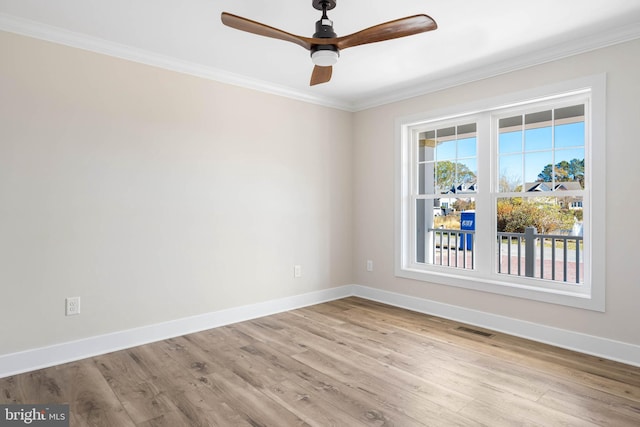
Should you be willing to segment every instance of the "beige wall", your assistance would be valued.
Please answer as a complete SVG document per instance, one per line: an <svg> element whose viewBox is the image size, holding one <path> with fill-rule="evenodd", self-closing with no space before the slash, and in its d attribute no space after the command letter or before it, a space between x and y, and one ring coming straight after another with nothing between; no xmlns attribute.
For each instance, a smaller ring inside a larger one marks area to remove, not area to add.
<svg viewBox="0 0 640 427"><path fill-rule="evenodd" d="M231 86L7 33L0 35L0 355L223 309L295 295L351 283L352 114ZM64 317L64 299L68 296L82 297L82 315ZM293 264L301 264L303 277L293 279ZM332 123L331 135L326 134L326 123Z"/></svg>
<svg viewBox="0 0 640 427"><path fill-rule="evenodd" d="M542 65L357 113L355 117L354 174L354 211L355 237L354 269L355 283L445 303L634 344L640 344L640 327L638 321L640 290L637 255L640 251L640 234L637 217L640 213L640 198L636 195L640 182L637 171L640 154L640 144L637 137L637 128L640 115L640 41L635 41ZM398 117L459 105L497 96L603 72L607 72L607 140L594 142L606 145L606 204L595 208L606 209L606 259L596 262L607 262L606 312L602 313L537 302L394 277L394 120ZM365 272L366 259L374 259L374 273Z"/></svg>

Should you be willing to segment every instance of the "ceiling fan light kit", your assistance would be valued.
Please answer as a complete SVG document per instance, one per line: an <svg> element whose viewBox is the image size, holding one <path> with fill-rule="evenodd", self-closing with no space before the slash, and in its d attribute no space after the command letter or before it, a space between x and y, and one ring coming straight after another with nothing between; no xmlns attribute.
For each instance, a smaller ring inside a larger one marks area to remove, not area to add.
<svg viewBox="0 0 640 427"><path fill-rule="evenodd" d="M310 85L314 85L328 82L332 74L332 66L337 63L341 49L403 37L437 29L437 24L432 18L425 14L411 16L380 24L339 38L333 29L333 22L327 17L327 11L336 7L336 0L312 0L312 6L316 9L322 11L322 17L316 23L316 31L311 38L295 35L267 25L225 12L221 16L222 23L229 27L266 37L292 42L310 51L312 61L315 65L311 78Z"/></svg>
<svg viewBox="0 0 640 427"><path fill-rule="evenodd" d="M339 57L339 53L335 50L317 50L311 54L312 61L315 65L320 66L331 66L337 63Z"/></svg>

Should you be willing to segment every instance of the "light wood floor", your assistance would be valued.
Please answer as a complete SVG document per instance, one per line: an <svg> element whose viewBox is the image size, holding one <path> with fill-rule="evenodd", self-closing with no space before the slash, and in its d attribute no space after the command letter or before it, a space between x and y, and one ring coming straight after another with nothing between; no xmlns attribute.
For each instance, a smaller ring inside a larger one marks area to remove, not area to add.
<svg viewBox="0 0 640 427"><path fill-rule="evenodd" d="M640 369L469 326L356 298L348 298L147 345L0 380L0 403L70 403L71 426L278 426L471 426L640 426Z"/></svg>

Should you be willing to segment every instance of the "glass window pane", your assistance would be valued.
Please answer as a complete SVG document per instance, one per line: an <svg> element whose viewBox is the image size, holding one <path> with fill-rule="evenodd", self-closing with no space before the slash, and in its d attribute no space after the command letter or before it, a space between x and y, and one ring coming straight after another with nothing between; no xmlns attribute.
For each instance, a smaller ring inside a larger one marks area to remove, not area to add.
<svg viewBox="0 0 640 427"><path fill-rule="evenodd" d="M582 197L550 197L544 194L536 197L499 198L497 202L497 211L496 224L498 232L517 233L524 233L527 227L535 227L538 234L569 234L575 222L582 220L581 208L569 209L573 202L577 207L582 201Z"/></svg>
<svg viewBox="0 0 640 427"><path fill-rule="evenodd" d="M511 128L521 128L523 124L523 117L520 115L516 116L505 118L499 120L499 126L500 132L504 132L512 131L515 129L508 129Z"/></svg>
<svg viewBox="0 0 640 427"><path fill-rule="evenodd" d="M435 190L434 173L435 162L426 162L418 165L418 194L422 195L427 194L434 194Z"/></svg>
<svg viewBox="0 0 640 427"><path fill-rule="evenodd" d="M571 231L571 235L582 236L583 234L583 197L571 197L565 199L566 206L573 212L574 216L574 223Z"/></svg>
<svg viewBox="0 0 640 427"><path fill-rule="evenodd" d="M576 185L566 185L561 189L577 189L579 190L584 188L585 175L584 160L584 149L570 149L568 150L557 150L555 156L554 172L556 181L573 183Z"/></svg>
<svg viewBox="0 0 640 427"><path fill-rule="evenodd" d="M416 202L416 246L415 250L416 254L416 262L421 263L425 263L425 248L426 230L428 226L426 222L426 200L422 199L418 199Z"/></svg>
<svg viewBox="0 0 640 427"><path fill-rule="evenodd" d="M434 160L435 150L435 131L430 131L426 132L422 132L419 136L418 155L419 161Z"/></svg>
<svg viewBox="0 0 640 427"><path fill-rule="evenodd" d="M545 151L543 152L525 153L525 164L524 168L525 178L525 182L528 183L536 181L545 181L552 182L552 176L547 173L553 162L553 151Z"/></svg>
<svg viewBox="0 0 640 427"><path fill-rule="evenodd" d="M444 141L438 141L436 152L436 158L438 161L447 160L451 160L456 158L456 139Z"/></svg>
<svg viewBox="0 0 640 427"><path fill-rule="evenodd" d="M499 192L505 192L522 191L522 187L524 183L522 169L522 154L517 154L513 155L504 155L499 157Z"/></svg>
<svg viewBox="0 0 640 427"><path fill-rule="evenodd" d="M476 151L477 141L476 137L467 138L458 140L458 158L471 157L476 157Z"/></svg>
<svg viewBox="0 0 640 427"><path fill-rule="evenodd" d="M546 111L536 112L525 115L525 151L530 151L548 149L552 148L551 126L552 124L552 113L551 109Z"/></svg>
<svg viewBox="0 0 640 427"><path fill-rule="evenodd" d="M552 148L552 128L549 126L545 127L530 129L525 130L525 151L532 151L550 149Z"/></svg>
<svg viewBox="0 0 640 427"><path fill-rule="evenodd" d="M456 181L457 185L457 191L468 192L476 192L477 172L477 161L474 157L473 159L468 159L460 160L457 164L457 177Z"/></svg>
<svg viewBox="0 0 640 427"><path fill-rule="evenodd" d="M499 138L499 150L500 154L513 153L522 151L522 130L509 132L500 133Z"/></svg>
<svg viewBox="0 0 640 427"><path fill-rule="evenodd" d="M577 122L579 123L574 123L559 125L555 127L555 147L558 148L584 146L585 135L584 122Z"/></svg>
<svg viewBox="0 0 640 427"><path fill-rule="evenodd" d="M568 121L572 122L579 121L584 121L585 108L584 104L581 104L568 107L558 108L554 110L554 117L556 121L556 125L560 123L557 122Z"/></svg>
<svg viewBox="0 0 640 427"><path fill-rule="evenodd" d="M475 136L476 131L477 127L476 123L470 123L463 125L457 126L457 134L460 139L466 138L467 137L471 137Z"/></svg>
<svg viewBox="0 0 640 427"><path fill-rule="evenodd" d="M448 160L455 159L456 155L456 127L450 127L448 128L438 129L436 132L436 160Z"/></svg>
<svg viewBox="0 0 640 427"><path fill-rule="evenodd" d="M496 209L496 227L498 231L497 268L499 273L572 283L584 283L584 243L582 237L582 197L550 197L543 195L539 197L517 198L498 198ZM524 236L526 232L533 233L533 238L529 240Z"/></svg>
<svg viewBox="0 0 640 427"><path fill-rule="evenodd" d="M475 240L476 208L475 198L469 197L453 197L444 197L440 199L441 213L435 212L433 218L433 227L429 234L429 245L426 249L428 253L426 262L428 263L450 267L466 269L473 269L475 261L474 251L477 246L477 241Z"/></svg>
<svg viewBox="0 0 640 427"><path fill-rule="evenodd" d="M531 113L525 115L525 124L527 129L539 127L547 127L551 125L552 115L553 114L551 110L545 110L547 111L542 111Z"/></svg>
<svg viewBox="0 0 640 427"><path fill-rule="evenodd" d="M456 182L456 162L448 161L440 161L442 162L437 162L435 170L434 169L435 180L437 184L437 193L445 193L453 190L455 186Z"/></svg>
<svg viewBox="0 0 640 427"><path fill-rule="evenodd" d="M474 197L460 197L453 196L441 198L436 204L439 206L434 206L433 217L433 228L449 230L461 230L459 229L475 230L474 224L467 222L463 224L462 221L468 218L462 218L462 212L474 211L476 207L476 201ZM463 215L467 217L470 215Z"/></svg>
<svg viewBox="0 0 640 427"><path fill-rule="evenodd" d="M585 136L584 120L585 106L581 104L573 106L556 109L554 112L554 122L555 128L554 132L556 148L575 147L579 147L584 146Z"/></svg>
<svg viewBox="0 0 640 427"><path fill-rule="evenodd" d="M449 128L444 128L436 130L436 135L439 140L446 139L452 139L456 134L456 128L454 127L447 127Z"/></svg>

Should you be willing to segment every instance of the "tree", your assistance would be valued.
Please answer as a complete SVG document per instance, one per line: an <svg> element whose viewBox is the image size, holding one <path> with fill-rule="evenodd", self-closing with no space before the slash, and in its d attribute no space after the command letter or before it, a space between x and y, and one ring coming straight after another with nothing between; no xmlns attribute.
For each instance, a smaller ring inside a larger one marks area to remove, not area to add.
<svg viewBox="0 0 640 427"><path fill-rule="evenodd" d="M570 161L562 160L555 165L549 164L545 166L538 176L537 182L558 182L579 181L582 187L584 184L584 159L573 159Z"/></svg>
<svg viewBox="0 0 640 427"><path fill-rule="evenodd" d="M453 207L455 211L462 211L471 210L475 209L475 200L469 199L465 199L461 198L459 199L455 199L457 200L453 203Z"/></svg>
<svg viewBox="0 0 640 427"><path fill-rule="evenodd" d="M569 163L569 173L573 181L579 181L582 187L584 187L584 159L572 159Z"/></svg>
<svg viewBox="0 0 640 427"><path fill-rule="evenodd" d="M548 203L547 198L537 197L533 199L514 198L504 199L500 199L497 204L497 229L499 232L520 233L524 233L526 227L534 226L540 234L551 233L557 230L570 228L574 220L573 212L562 208L554 203Z"/></svg>
<svg viewBox="0 0 640 427"><path fill-rule="evenodd" d="M436 171L436 178L438 187L440 191L445 192L458 185L464 183L475 181L476 177L475 173L472 171L463 163L448 161L437 162Z"/></svg>
<svg viewBox="0 0 640 427"><path fill-rule="evenodd" d="M504 172L500 175L498 184L500 192L515 192L522 191L522 187L521 178L516 175L508 175Z"/></svg>

